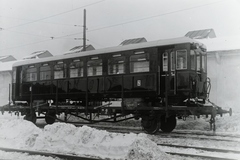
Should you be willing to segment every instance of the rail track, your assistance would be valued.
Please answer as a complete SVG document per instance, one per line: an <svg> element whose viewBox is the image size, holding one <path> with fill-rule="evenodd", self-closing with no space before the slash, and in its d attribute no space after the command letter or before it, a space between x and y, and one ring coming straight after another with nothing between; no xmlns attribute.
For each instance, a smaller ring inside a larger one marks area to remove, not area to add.
<svg viewBox="0 0 240 160"><path fill-rule="evenodd" d="M38 151L24 150L18 149L6 148L2 148L1 146L0 150L7 152L11 152L26 153L30 155L38 155L50 157L56 158L56 157L66 160L103 160L99 158L93 158L83 157L75 155L63 154L56 153L44 152Z"/></svg>
<svg viewBox="0 0 240 160"><path fill-rule="evenodd" d="M224 149L210 148L203 147L189 146L176 145L168 144L162 144L158 143L157 145L162 147L163 146L173 148L177 148L177 149L181 148L188 149L194 149L200 151L201 151L202 154L194 154L182 153L185 151L177 152L166 151L167 154L182 156L187 157L195 158L199 158L215 160L236 160L240 158L240 151ZM205 156L209 154L210 153L208 152L214 152L220 154L224 153L231 154L232 154L231 156L232 158L211 156ZM203 151L207 151L207 152L203 152ZM206 155L201 155L204 154Z"/></svg>

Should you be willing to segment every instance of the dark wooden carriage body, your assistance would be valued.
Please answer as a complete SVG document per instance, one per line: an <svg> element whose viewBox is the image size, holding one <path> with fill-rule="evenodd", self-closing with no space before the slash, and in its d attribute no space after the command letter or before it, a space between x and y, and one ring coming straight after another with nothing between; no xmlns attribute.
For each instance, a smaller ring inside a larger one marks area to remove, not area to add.
<svg viewBox="0 0 240 160"><path fill-rule="evenodd" d="M192 115L213 115L213 110L217 113L223 113L223 110L213 105L206 104L206 100L209 94L208 87L209 82L207 78L207 62L206 49L203 44L188 38L187 37L128 45L64 55L49 58L25 61L16 63L13 68L12 98L16 108L23 108L19 111L27 115L27 119L35 119L35 112L46 114L46 121L52 123L51 119L56 118L56 114L64 113L78 116L80 112L89 115L89 118L80 117L91 122L110 121L117 122L119 117L130 115L135 118L141 118L143 128L150 133L154 133L160 128L164 131L169 132L175 128L176 122L176 117ZM92 120L92 114L103 112L109 114L110 118L99 120ZM26 107L18 102L26 102Z"/></svg>

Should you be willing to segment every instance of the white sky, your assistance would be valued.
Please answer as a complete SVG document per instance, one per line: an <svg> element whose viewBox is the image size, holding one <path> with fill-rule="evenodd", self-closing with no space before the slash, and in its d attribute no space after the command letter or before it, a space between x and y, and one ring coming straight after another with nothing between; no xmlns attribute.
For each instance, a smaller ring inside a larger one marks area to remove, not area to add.
<svg viewBox="0 0 240 160"><path fill-rule="evenodd" d="M87 12L87 34L88 44L92 44L96 49L120 45L119 44L126 39L144 37L149 41L161 39L180 37L184 36L188 31L213 28L217 37L235 36L240 34L240 0L154 0L50 0L0 0L0 36L0 55L12 55L19 59L36 51L47 50L54 55L62 54L77 45L82 45L82 40L74 40L74 38L82 38L82 27L74 27L74 25L83 25L83 9L85 8Z"/></svg>

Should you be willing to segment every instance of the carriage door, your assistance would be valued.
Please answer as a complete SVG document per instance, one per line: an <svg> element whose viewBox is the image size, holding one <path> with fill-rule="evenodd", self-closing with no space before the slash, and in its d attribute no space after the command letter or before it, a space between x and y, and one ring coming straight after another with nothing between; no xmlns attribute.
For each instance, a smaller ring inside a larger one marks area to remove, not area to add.
<svg viewBox="0 0 240 160"><path fill-rule="evenodd" d="M168 92L168 95L175 95L176 93L176 86L175 69L175 60L176 58L174 53L175 53L173 49L169 49L162 52L162 64L161 81L161 87L163 92L161 93Z"/></svg>

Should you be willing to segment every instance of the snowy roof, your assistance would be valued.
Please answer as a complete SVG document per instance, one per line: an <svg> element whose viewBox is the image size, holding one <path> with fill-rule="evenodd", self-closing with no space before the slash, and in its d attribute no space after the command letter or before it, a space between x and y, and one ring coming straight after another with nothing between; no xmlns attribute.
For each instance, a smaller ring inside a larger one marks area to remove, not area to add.
<svg viewBox="0 0 240 160"><path fill-rule="evenodd" d="M198 39L211 38L215 38L216 36L216 35L213 29L203 29L205 30L200 30L190 31L184 36L194 39Z"/></svg>
<svg viewBox="0 0 240 160"><path fill-rule="evenodd" d="M71 54L76 53L83 52L83 46L76 46L71 49L69 49L71 50L64 53L65 54ZM86 49L85 47L86 51L95 50L95 48L91 45L86 45Z"/></svg>
<svg viewBox="0 0 240 160"><path fill-rule="evenodd" d="M44 51L37 51L32 53L28 56L23 57L23 59L35 59L39 58L39 56L46 53L50 54L51 53L46 50L42 50Z"/></svg>
<svg viewBox="0 0 240 160"><path fill-rule="evenodd" d="M4 59L10 56L11 55L7 55L3 56L0 56L0 60Z"/></svg>
<svg viewBox="0 0 240 160"><path fill-rule="evenodd" d="M15 58L11 55L3 55L5 56L0 56L0 61L3 62L12 61L17 59Z"/></svg>
<svg viewBox="0 0 240 160"><path fill-rule="evenodd" d="M168 39L162 40L158 40L149 42L133 44L129 45L112 47L89 51L82 52L74 54L69 54L56 56L43 59L36 59L20 62L15 63L14 66L25 65L36 63L52 61L70 58L80 57L92 55L96 55L106 53L118 52L123 51L138 49L151 48L149 47L160 46L171 45L175 44L194 43L198 43L202 44L199 42L194 40L187 37L182 37L178 38Z"/></svg>
<svg viewBox="0 0 240 160"><path fill-rule="evenodd" d="M143 37L141 38L129 39L125 40L120 44L121 46L126 45L138 43L147 42L147 40Z"/></svg>

